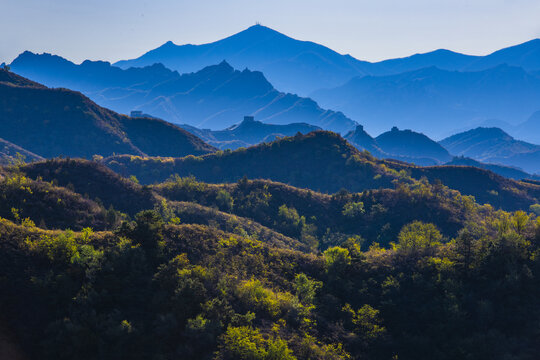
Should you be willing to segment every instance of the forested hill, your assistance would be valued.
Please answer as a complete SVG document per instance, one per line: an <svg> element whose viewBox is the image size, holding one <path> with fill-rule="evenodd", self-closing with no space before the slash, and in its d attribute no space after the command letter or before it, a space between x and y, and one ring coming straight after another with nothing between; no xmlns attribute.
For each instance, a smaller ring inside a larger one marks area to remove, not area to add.
<svg viewBox="0 0 540 360"><path fill-rule="evenodd" d="M195 136L176 126L157 119L143 118L131 118L100 107L80 93L65 89L50 89L0 68L0 121L2 125L1 138L43 157L68 156L90 158L94 155L108 156L114 154L155 155L168 156L200 155L216 150Z"/></svg>
<svg viewBox="0 0 540 360"><path fill-rule="evenodd" d="M28 359L146 359L150 358L282 360L325 359L420 359L501 358L533 359L539 351L537 326L540 316L536 300L540 295L539 253L540 221L533 213L496 211L438 183L401 178L395 188L329 195L273 182L244 180L229 184L206 184L191 178L174 177L160 185L140 186L134 178L125 179L93 161L56 159L20 166L0 167L0 305L3 310L0 322L2 340ZM304 142L318 135L304 136ZM335 135L322 133L330 139Z"/></svg>
<svg viewBox="0 0 540 360"><path fill-rule="evenodd" d="M192 175L202 181L217 183L222 182L234 182L245 176L252 179L268 179L323 192L333 193L343 189L354 192L380 188L394 188L394 180L409 181L426 177L432 182L440 181L444 184L465 194L475 196L479 202L491 204L495 207L511 210L524 209L539 202L540 196L540 185L508 179L486 170L464 166L446 166L420 167L400 162L379 160L364 152L360 152L338 135L330 132L318 131L303 135L298 135L244 149L233 151L226 151L199 157L171 158L146 158L134 156L116 156L104 159L105 164L123 176L136 176L141 182L149 184L163 181L173 175L187 176Z"/></svg>
<svg viewBox="0 0 540 360"><path fill-rule="evenodd" d="M243 177L269 179L288 183L294 186L306 187L327 192L335 192L344 187L356 192L369 188L390 187L393 180L398 178L397 172L392 172L379 164L373 157L360 152L334 132L316 131L303 135L299 134L293 137L289 137L243 149L232 151L222 151L202 157L168 158L148 158L125 156L114 156L103 160L105 164L124 176L134 175L143 183L160 182L175 174L182 176L192 175L203 181L212 182L234 182Z"/></svg>

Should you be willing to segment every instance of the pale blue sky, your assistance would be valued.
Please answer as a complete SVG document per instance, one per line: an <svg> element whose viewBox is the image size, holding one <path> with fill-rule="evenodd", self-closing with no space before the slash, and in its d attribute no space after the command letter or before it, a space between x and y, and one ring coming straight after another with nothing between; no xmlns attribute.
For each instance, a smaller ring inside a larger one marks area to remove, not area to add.
<svg viewBox="0 0 540 360"><path fill-rule="evenodd" d="M214 41L242 30L258 22L295 38L318 42L342 53L348 53L357 58L371 61L445 48L471 54L485 54L500 48L540 37L540 0L329 0L145 0L0 0L0 61L9 62L23 50L55 53L77 62L87 59L115 61L135 57L170 40L177 44L192 43L196 44Z"/></svg>

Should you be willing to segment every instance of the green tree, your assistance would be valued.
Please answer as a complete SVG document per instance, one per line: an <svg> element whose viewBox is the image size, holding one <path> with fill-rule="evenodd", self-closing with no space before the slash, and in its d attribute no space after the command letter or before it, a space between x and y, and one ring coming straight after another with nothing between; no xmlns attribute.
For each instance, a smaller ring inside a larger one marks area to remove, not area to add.
<svg viewBox="0 0 540 360"><path fill-rule="evenodd" d="M288 344L285 340L278 338L268 340L267 351L265 358L265 360L295 360L296 358L292 353L292 351L288 348Z"/></svg>
<svg viewBox="0 0 540 360"><path fill-rule="evenodd" d="M278 218L280 221L280 225L284 232L291 235L295 236L299 236L305 224L305 217L299 215L296 209L292 207L288 207L284 204L279 207L278 212Z"/></svg>
<svg viewBox="0 0 540 360"><path fill-rule="evenodd" d="M154 210L146 210L137 214L135 218L135 225L132 231L130 231L130 237L135 243L140 244L143 249L148 252L152 252L156 250L163 239L163 232L162 232L164 224L163 220L159 213Z"/></svg>
<svg viewBox="0 0 540 360"><path fill-rule="evenodd" d="M344 269L348 265L351 263L351 257L348 249L343 248L338 246L328 248L324 253L324 257L327 265L328 270L335 270L339 271Z"/></svg>
<svg viewBox="0 0 540 360"><path fill-rule="evenodd" d="M258 330L245 326L243 327L228 327L221 340L220 358L226 360L226 359L251 360L264 360L267 354L264 344L265 343L264 339Z"/></svg>
<svg viewBox="0 0 540 360"><path fill-rule="evenodd" d="M228 212L232 211L234 204L234 200L230 193L223 189L220 189L218 192L216 197L216 201L220 209L221 209Z"/></svg>
<svg viewBox="0 0 540 360"><path fill-rule="evenodd" d="M526 212L522 211L516 211L513 215L511 220L514 228L517 233L521 235L525 229L530 219L528 214Z"/></svg>
<svg viewBox="0 0 540 360"><path fill-rule="evenodd" d="M342 212L343 215L348 218L355 218L365 213L364 205L363 202L349 202L344 205Z"/></svg>
<svg viewBox="0 0 540 360"><path fill-rule="evenodd" d="M399 251L409 251L413 252L430 249L440 244L442 239L442 235L435 225L428 223L427 224L419 221L415 221L404 226L398 236L398 243L395 248Z"/></svg>
<svg viewBox="0 0 540 360"><path fill-rule="evenodd" d="M316 294L317 290L322 287L322 282L311 279L303 273L301 273L296 275L294 283L295 291L296 289L296 294L302 303L309 305L313 304Z"/></svg>

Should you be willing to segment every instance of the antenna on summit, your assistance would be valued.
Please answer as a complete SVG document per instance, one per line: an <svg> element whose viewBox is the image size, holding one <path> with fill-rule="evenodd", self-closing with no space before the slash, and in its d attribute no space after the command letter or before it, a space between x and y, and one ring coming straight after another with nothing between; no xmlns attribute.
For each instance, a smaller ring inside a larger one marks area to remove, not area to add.
<svg viewBox="0 0 540 360"><path fill-rule="evenodd" d="M259 26L262 24L258 21L256 21L255 25Z"/></svg>

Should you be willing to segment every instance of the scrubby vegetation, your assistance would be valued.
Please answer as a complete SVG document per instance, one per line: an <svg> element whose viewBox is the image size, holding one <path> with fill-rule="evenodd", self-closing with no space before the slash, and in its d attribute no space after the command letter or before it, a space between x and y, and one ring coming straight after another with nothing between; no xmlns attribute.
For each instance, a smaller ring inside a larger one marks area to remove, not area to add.
<svg viewBox="0 0 540 360"><path fill-rule="evenodd" d="M437 224L445 236L455 236L467 221L474 221L482 218L495 216L495 212L491 206L478 206L471 197L464 196L439 184L434 186L424 181L401 184L394 189L371 190L360 193L352 193L341 191L333 195L329 195L263 180L254 181L242 179L236 184L218 185L202 183L192 177L182 178L177 176L161 184L151 187L158 193L171 200L193 202L252 219L279 232L295 238L312 248L323 250L330 246L338 245L351 236L361 237L365 250L375 241L385 246L396 237L401 227L415 220L420 220Z"/></svg>
<svg viewBox="0 0 540 360"><path fill-rule="evenodd" d="M27 358L52 359L424 359L534 359L540 349L538 337L540 282L540 222L534 204L529 211L506 212L482 205L440 183L404 177L390 188L351 193L343 190L331 195L265 180L242 179L230 184L207 184L190 177L174 176L163 183L144 187L95 163L77 160L55 160L0 169L0 256L0 323ZM61 199L62 207L51 200Z"/></svg>
<svg viewBox="0 0 540 360"><path fill-rule="evenodd" d="M303 135L298 135L244 149L233 151L226 151L198 157L190 156L182 158L146 158L135 156L114 156L102 160L107 166L126 177L134 175L143 183L148 184L164 181L176 174L182 177L194 176L199 180L212 183L235 182L244 177L251 179L267 179L326 193L335 193L342 189L352 192L385 188L395 189L395 183L412 184L426 178L433 184L439 182L466 195L471 195L481 204L490 204L496 209L503 209L508 211L528 210L531 205L540 202L540 185L533 182L517 181L505 178L489 171L473 167L461 166L444 166L420 167L397 161L376 159L367 152L360 152L338 135L330 132L319 131Z"/></svg>

